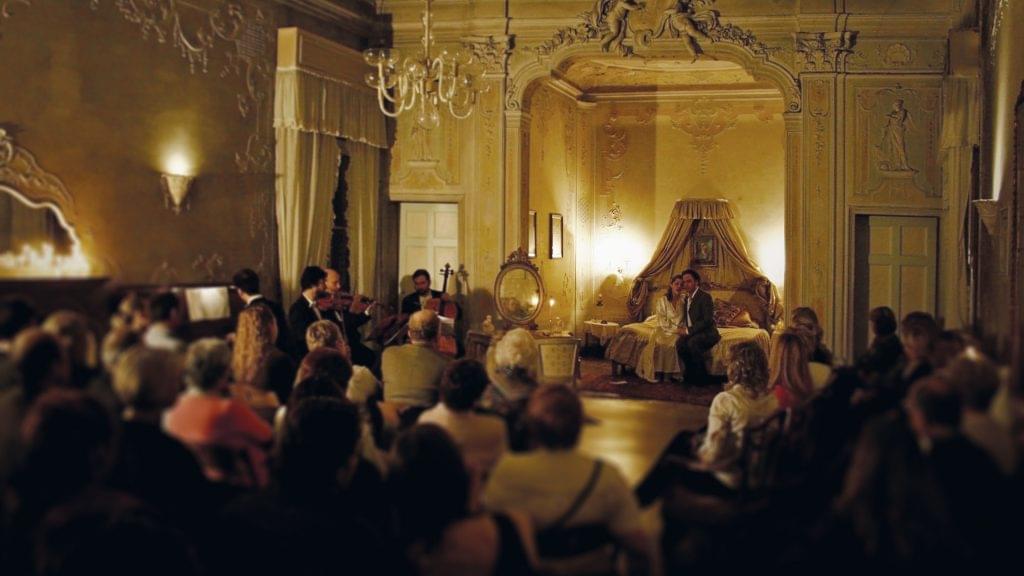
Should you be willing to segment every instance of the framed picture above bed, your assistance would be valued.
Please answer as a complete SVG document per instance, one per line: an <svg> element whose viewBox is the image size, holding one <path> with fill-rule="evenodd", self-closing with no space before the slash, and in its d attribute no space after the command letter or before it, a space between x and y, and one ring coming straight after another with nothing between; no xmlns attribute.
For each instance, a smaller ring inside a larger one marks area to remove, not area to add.
<svg viewBox="0 0 1024 576"><path fill-rule="evenodd" d="M717 238L711 234L698 234L693 237L693 247L692 264L696 266L709 267L716 267L718 263Z"/></svg>

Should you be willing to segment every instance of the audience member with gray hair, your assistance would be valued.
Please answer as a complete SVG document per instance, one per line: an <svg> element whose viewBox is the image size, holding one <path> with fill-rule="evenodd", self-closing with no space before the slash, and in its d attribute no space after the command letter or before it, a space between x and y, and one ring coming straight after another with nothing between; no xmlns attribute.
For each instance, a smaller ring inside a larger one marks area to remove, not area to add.
<svg viewBox="0 0 1024 576"><path fill-rule="evenodd" d="M409 321L409 343L399 346L388 347L383 351L381 371L383 376L384 398L387 402L393 403L403 412L409 408L422 409L429 407L436 403L442 375L449 362L448 358L437 351L435 346L439 328L439 320L435 311L423 310L412 314Z"/></svg>
<svg viewBox="0 0 1024 576"><path fill-rule="evenodd" d="M536 343L529 331L518 328L505 333L497 342L493 342L487 353L487 371L490 381L481 401L482 407L503 417L508 427L509 447L512 451L522 451L527 449L527 438L525 424L522 417L529 396L538 386L536 379L539 354Z"/></svg>
<svg viewBox="0 0 1024 576"><path fill-rule="evenodd" d="M164 424L166 430L191 448L199 457L210 480L227 482L244 486L263 486L267 483L266 449L272 438L272 429L241 400L227 397L231 359L231 352L226 343L218 339L204 338L193 343L188 347L185 357L185 378L188 388L165 415ZM225 466L224 454L231 455L229 467Z"/></svg>

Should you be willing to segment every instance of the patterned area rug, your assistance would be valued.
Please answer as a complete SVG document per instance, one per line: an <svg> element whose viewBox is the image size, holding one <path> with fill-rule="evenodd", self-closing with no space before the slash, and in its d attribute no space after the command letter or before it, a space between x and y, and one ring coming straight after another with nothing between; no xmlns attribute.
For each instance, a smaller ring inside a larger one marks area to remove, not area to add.
<svg viewBox="0 0 1024 576"><path fill-rule="evenodd" d="M702 406L710 406L715 395L722 390L722 385L717 383L702 386L698 386L669 382L650 383L631 372L618 376L612 375L612 366L609 360L586 358L581 360L581 376L577 387L582 395L599 397L640 399L678 402Z"/></svg>

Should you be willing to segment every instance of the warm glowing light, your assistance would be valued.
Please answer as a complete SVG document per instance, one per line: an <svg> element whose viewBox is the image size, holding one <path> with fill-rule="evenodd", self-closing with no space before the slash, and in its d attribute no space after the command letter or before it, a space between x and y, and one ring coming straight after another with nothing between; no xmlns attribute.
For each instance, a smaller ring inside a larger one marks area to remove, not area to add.
<svg viewBox="0 0 1024 576"><path fill-rule="evenodd" d="M650 251L644 248L644 243L633 235L624 231L618 231L601 236L596 243L593 258L595 273L600 276L615 275L629 277L635 276L639 271L639 267L646 263L646 256Z"/></svg>
<svg viewBox="0 0 1024 576"><path fill-rule="evenodd" d="M29 278L52 277L84 277L90 275L90 264L78 244L73 245L70 254L57 254L55 247L52 243L47 242L37 246L23 245L18 253L10 252L0 253L0 276Z"/></svg>
<svg viewBox="0 0 1024 576"><path fill-rule="evenodd" d="M533 294L530 299L531 307L535 307L534 308L538 306L540 302L540 298L538 294Z"/></svg>
<svg viewBox="0 0 1024 576"><path fill-rule="evenodd" d="M785 243L783 230L773 230L762 238L756 238L753 244L755 253L754 258L763 272L773 284L780 288L784 285L785 277Z"/></svg>
<svg viewBox="0 0 1024 576"><path fill-rule="evenodd" d="M166 173L173 175L179 175L188 176L192 175L192 164L183 152L174 152L166 157L165 164Z"/></svg>
<svg viewBox="0 0 1024 576"><path fill-rule="evenodd" d="M550 298L548 303L550 308L554 308L556 303L556 302L554 298Z"/></svg>

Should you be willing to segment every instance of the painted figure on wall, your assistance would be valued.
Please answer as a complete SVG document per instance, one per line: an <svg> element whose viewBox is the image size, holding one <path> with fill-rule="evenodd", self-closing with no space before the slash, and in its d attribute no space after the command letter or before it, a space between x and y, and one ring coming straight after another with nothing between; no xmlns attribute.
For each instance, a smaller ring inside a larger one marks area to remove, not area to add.
<svg viewBox="0 0 1024 576"><path fill-rule="evenodd" d="M909 111L905 108L903 99L896 99L893 104L892 108L886 115L886 123L883 138L878 148L881 154L880 169L886 171L898 171L905 172L914 170L909 166L906 148L906 132L910 128L911 118Z"/></svg>

